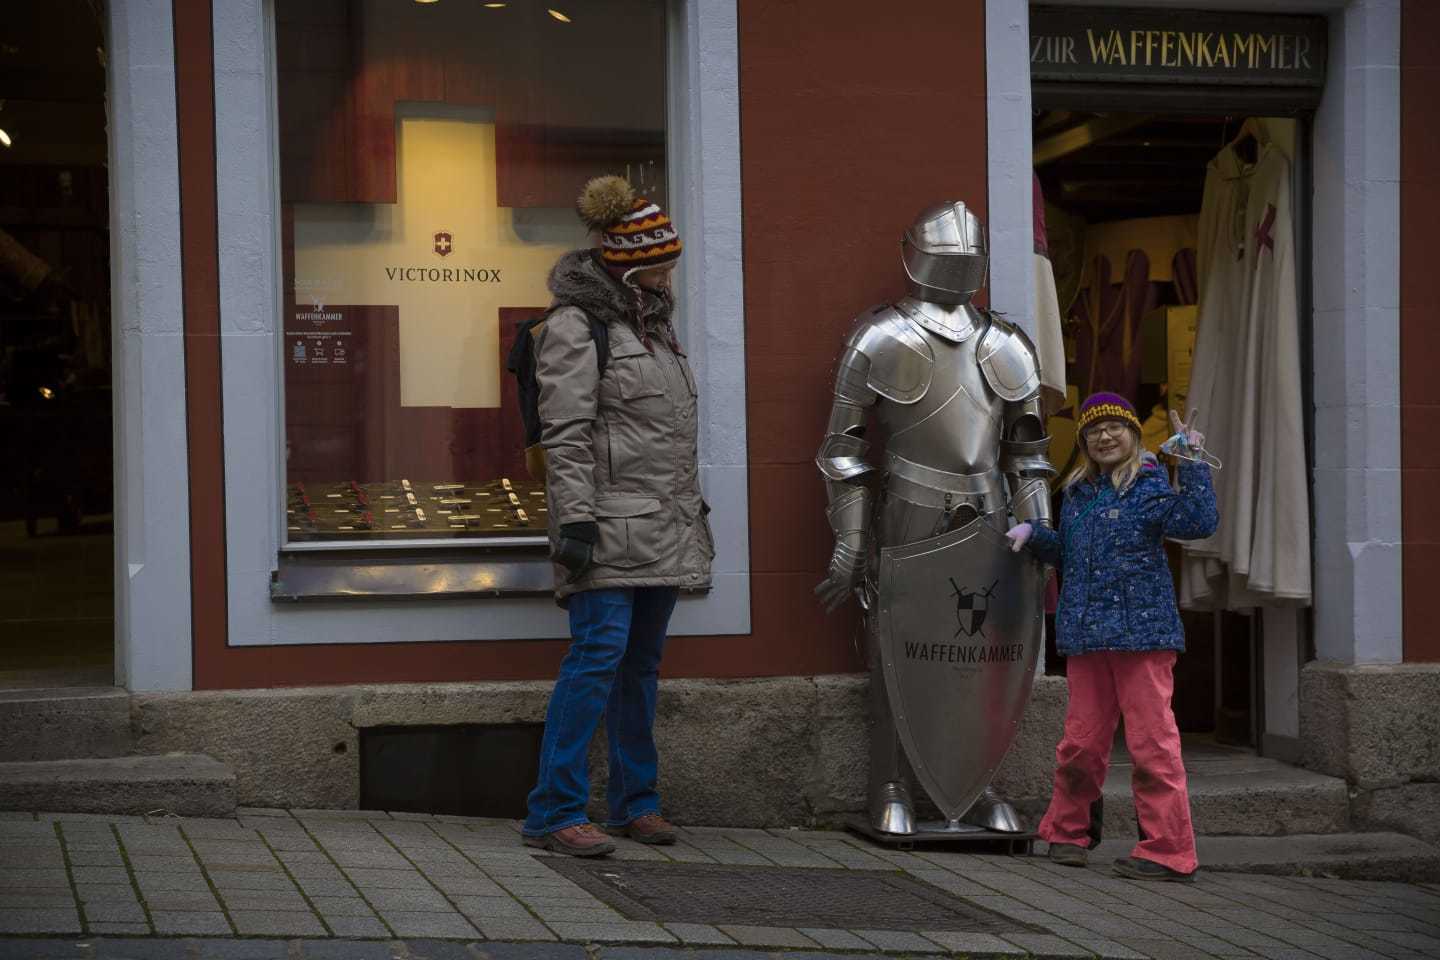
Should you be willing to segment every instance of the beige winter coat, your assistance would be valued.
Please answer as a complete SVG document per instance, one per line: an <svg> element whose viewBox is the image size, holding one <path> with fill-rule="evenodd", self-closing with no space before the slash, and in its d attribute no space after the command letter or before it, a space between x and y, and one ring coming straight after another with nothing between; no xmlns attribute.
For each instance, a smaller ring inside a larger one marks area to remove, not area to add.
<svg viewBox="0 0 1440 960"><path fill-rule="evenodd" d="M599 525L592 565L573 583L566 568L555 565L557 600L579 591L611 587L675 586L687 589L708 588L714 547L697 471L697 406L695 380L684 355L672 349L670 332L663 320L651 319L648 349L630 322L609 323L609 359L602 377L598 371L595 346L585 312L571 305L553 312L538 333L535 352L543 446L546 452L551 549L558 543L560 524L593 520ZM597 292L628 293L590 262L579 261L565 280L610 284Z"/></svg>

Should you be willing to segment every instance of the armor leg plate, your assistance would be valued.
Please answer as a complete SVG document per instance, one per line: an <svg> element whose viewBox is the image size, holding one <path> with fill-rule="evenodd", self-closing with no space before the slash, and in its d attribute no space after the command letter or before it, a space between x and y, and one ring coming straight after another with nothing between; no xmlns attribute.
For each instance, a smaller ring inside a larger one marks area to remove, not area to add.
<svg viewBox="0 0 1440 960"><path fill-rule="evenodd" d="M876 646L872 641L870 645L870 756L867 802L870 824L875 829L888 834L910 835L915 833L914 806L908 781L903 765L902 750L886 693L884 678Z"/></svg>

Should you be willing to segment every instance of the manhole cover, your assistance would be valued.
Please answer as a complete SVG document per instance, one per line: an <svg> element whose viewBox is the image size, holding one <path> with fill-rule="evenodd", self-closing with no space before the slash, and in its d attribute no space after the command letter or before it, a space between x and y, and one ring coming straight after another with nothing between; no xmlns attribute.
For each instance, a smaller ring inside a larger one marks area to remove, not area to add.
<svg viewBox="0 0 1440 960"><path fill-rule="evenodd" d="M546 857L546 865L581 886L630 919L670 922L890 930L928 930L991 933L1040 930L990 911L897 872L810 868L792 868L662 863L647 861L592 861Z"/></svg>

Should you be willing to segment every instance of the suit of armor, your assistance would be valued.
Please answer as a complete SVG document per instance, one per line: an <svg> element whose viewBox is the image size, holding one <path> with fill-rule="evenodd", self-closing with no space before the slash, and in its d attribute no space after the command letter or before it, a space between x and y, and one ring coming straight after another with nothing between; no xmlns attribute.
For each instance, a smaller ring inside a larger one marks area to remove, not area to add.
<svg viewBox="0 0 1440 960"><path fill-rule="evenodd" d="M946 202L925 211L907 231L901 245L910 294L896 303L876 306L859 317L839 360L827 432L816 461L828 485L828 515L836 540L827 578L816 591L833 611L853 592L871 614L888 586L873 577L877 550L935 537L979 519L1003 533L1013 520L1049 524L1050 516L1048 444L1035 349L1021 330L969 302L985 280L987 253L982 224L963 204ZM913 802L874 641L871 615L871 747L868 810L871 828L894 835L915 833ZM964 820L991 829L1020 831L1018 815L988 787ZM882 458L867 459L866 420L873 413L886 440Z"/></svg>

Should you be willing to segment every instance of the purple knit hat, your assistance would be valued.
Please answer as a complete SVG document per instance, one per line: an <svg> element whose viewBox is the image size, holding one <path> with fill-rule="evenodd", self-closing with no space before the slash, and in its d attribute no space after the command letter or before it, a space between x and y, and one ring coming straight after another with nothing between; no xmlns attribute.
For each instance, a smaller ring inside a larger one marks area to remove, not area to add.
<svg viewBox="0 0 1440 960"><path fill-rule="evenodd" d="M1090 425L1100 420L1111 419L1121 420L1134 428L1138 434L1143 430L1133 405L1125 397L1109 392L1098 392L1091 395L1082 403L1078 423L1078 429L1081 433Z"/></svg>

